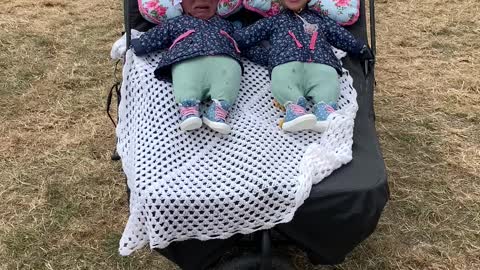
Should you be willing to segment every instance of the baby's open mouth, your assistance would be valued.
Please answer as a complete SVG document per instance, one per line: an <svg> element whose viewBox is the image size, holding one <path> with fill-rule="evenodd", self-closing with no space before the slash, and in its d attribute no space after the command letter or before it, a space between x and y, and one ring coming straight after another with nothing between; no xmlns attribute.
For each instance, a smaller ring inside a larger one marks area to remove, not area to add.
<svg viewBox="0 0 480 270"><path fill-rule="evenodd" d="M198 10L209 10L210 8L210 6L204 5L200 6L196 6L195 9Z"/></svg>

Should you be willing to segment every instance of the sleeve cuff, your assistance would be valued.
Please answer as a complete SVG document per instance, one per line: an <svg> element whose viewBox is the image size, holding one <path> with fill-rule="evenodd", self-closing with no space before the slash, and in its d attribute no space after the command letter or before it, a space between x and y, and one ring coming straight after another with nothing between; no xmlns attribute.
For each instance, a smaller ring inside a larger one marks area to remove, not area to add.
<svg viewBox="0 0 480 270"><path fill-rule="evenodd" d="M362 51L366 46L366 44L362 41L357 41L357 43L352 52L353 55L355 56L359 56L362 52Z"/></svg>
<svg viewBox="0 0 480 270"><path fill-rule="evenodd" d="M142 44L141 45L140 39L136 38L138 39L132 39L131 42L130 47L137 56L141 56L142 55L147 54L147 52Z"/></svg>

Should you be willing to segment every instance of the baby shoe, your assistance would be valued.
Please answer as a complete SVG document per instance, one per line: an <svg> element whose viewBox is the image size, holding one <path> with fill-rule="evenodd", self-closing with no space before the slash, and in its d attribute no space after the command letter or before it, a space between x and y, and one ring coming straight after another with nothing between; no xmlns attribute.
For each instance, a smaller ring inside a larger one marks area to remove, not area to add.
<svg viewBox="0 0 480 270"><path fill-rule="evenodd" d="M312 114L306 114L306 100L304 97L300 97L297 101L297 103L289 102L285 105L286 111L286 115L284 121L281 126L284 131L291 132L299 131L303 130L312 129L316 122L316 117Z"/></svg>
<svg viewBox="0 0 480 270"><path fill-rule="evenodd" d="M331 119L330 115L335 112L337 108L337 104L332 102L333 103L329 103L319 102L314 106L313 111L316 117L316 123L312 130L319 132L324 132L328 127Z"/></svg>
<svg viewBox="0 0 480 270"><path fill-rule="evenodd" d="M201 127L202 126L202 122L199 116L199 101L193 100L187 100L181 103L180 104L180 112L181 118L180 129L183 131L188 131L197 129Z"/></svg>
<svg viewBox="0 0 480 270"><path fill-rule="evenodd" d="M203 118L203 122L209 127L215 131L223 134L227 134L231 132L231 128L226 122L226 117L228 116L228 112L230 108L230 104L224 100L213 100L212 104L208 107L206 114Z"/></svg>

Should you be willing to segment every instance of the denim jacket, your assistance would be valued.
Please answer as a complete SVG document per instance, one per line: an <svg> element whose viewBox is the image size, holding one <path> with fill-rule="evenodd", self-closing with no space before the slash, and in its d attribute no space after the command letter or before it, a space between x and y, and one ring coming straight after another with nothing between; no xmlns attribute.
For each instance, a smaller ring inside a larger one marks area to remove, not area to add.
<svg viewBox="0 0 480 270"><path fill-rule="evenodd" d="M135 54L141 56L153 52L161 50L160 55L160 60L154 74L158 79L165 80L171 80L171 66L181 61L202 56L215 56L219 55L228 56L236 60L241 64L240 59L239 50L235 41L231 36L234 30L232 23L217 16L215 16L208 20L201 19L186 15L183 15L167 21L163 24L156 26L145 33L138 38L131 41L131 45Z"/></svg>
<svg viewBox="0 0 480 270"><path fill-rule="evenodd" d="M338 48L355 55L359 54L364 46L363 42L356 40L352 34L338 24L333 20L312 10L305 9L298 16L293 12L289 10L285 10L276 16L262 19L247 27L236 31L233 36L241 49L251 47L263 40L268 40L271 45L271 49L258 49L248 51L250 60L260 63L267 62L270 72L275 66L293 61L310 62L324 64L331 66L336 69L339 74L342 72L341 63L332 51L331 46ZM304 22L301 18L310 24L317 24L317 29L308 34L304 28Z"/></svg>

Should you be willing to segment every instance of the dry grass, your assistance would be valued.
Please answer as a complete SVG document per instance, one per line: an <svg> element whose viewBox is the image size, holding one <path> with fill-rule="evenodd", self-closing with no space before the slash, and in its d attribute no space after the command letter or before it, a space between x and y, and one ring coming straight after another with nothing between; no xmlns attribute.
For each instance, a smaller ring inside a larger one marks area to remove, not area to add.
<svg viewBox="0 0 480 270"><path fill-rule="evenodd" d="M111 83L112 66L108 59L109 48L122 30L121 1L0 0L0 188L0 269L176 269L161 257L145 251L124 259L117 255L117 243L127 216L126 197L120 165L108 159L114 144L113 130L103 111L106 90ZM375 234L355 250L340 269L480 269L480 2L476 0L377 0L378 58L376 103L377 125L388 169L392 197ZM306 264L303 269L316 269Z"/></svg>

